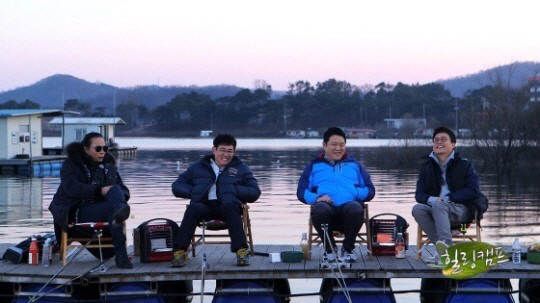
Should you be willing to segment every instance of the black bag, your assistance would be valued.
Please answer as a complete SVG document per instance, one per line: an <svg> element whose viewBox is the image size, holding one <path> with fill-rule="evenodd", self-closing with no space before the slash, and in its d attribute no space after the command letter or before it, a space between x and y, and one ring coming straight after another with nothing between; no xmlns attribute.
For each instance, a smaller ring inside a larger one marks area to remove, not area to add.
<svg viewBox="0 0 540 303"><path fill-rule="evenodd" d="M10 262L16 264L23 263L27 263L29 255L28 251L33 237L29 237L18 244L14 246L9 247L2 256L2 260ZM54 233L48 233L50 234L40 235L36 236L38 246L39 256L39 260L41 260L42 252L42 248L45 242L48 238L52 238L53 246L56 239Z"/></svg>
<svg viewBox="0 0 540 303"><path fill-rule="evenodd" d="M165 218L155 218L142 223L134 230L134 245L135 255L140 255L140 261L144 263L153 262L163 262L173 260L174 240L179 228L176 222Z"/></svg>

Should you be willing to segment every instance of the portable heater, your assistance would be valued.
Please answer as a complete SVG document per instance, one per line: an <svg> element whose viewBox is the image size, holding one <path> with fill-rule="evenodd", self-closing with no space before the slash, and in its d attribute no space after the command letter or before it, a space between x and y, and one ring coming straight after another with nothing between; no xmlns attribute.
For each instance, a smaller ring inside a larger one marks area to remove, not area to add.
<svg viewBox="0 0 540 303"><path fill-rule="evenodd" d="M388 256L395 255L395 242L398 232L402 232L405 243L405 249L408 249L408 234L406 230L409 225L404 218L396 214L390 213L383 213L370 218L369 222L370 226L370 238L372 249L372 255L377 256Z"/></svg>
<svg viewBox="0 0 540 303"><path fill-rule="evenodd" d="M140 261L144 263L172 261L173 257L173 242L178 230L178 225L172 220L164 218L155 218L142 223L134 230L134 242L135 252L140 254Z"/></svg>

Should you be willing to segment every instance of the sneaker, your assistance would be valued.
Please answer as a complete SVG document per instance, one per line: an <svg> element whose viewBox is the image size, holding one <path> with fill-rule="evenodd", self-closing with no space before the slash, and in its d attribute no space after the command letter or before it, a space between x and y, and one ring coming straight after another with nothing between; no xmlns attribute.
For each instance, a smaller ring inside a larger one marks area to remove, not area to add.
<svg viewBox="0 0 540 303"><path fill-rule="evenodd" d="M247 248L241 248L236 251L237 261L237 266L248 266L249 264L249 253Z"/></svg>
<svg viewBox="0 0 540 303"><path fill-rule="evenodd" d="M354 250L350 251L348 251L342 248L341 253L342 258L344 262L349 263L354 263L357 259L358 258Z"/></svg>
<svg viewBox="0 0 540 303"><path fill-rule="evenodd" d="M325 252L323 255L323 261L328 262L335 262L337 258L335 253L329 252Z"/></svg>
<svg viewBox="0 0 540 303"><path fill-rule="evenodd" d="M186 263L186 251L184 250L175 250L173 255L173 259L171 263L171 267L183 267Z"/></svg>
<svg viewBox="0 0 540 303"><path fill-rule="evenodd" d="M436 250L439 256L442 256L446 254L449 247L444 241L440 241L440 240L436 242L435 247Z"/></svg>

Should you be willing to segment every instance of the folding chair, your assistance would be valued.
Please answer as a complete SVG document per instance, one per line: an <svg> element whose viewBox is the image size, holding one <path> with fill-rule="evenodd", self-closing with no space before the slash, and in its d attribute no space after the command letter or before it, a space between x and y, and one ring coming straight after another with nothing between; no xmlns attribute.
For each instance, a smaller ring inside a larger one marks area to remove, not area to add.
<svg viewBox="0 0 540 303"><path fill-rule="evenodd" d="M111 258L114 254L112 239L107 222L87 222L83 223L72 223L68 225L67 231L62 230L60 246L60 259L64 265L68 263L67 256L67 251L70 246L84 246L85 244L89 252L97 258ZM91 244L86 243L92 240ZM124 235L125 233L125 223L124 225ZM78 242L78 244L73 244L73 242ZM97 236L93 236L97 233Z"/></svg>
<svg viewBox="0 0 540 303"><path fill-rule="evenodd" d="M211 220L205 222L206 228L204 237L205 239L205 244L231 244L230 238L228 231L227 223L222 220ZM251 256L255 255L254 254L254 247L252 235L250 219L249 214L249 205L242 203L242 217L243 227L248 243ZM195 233L193 237L191 242L191 246L192 256L195 257L196 253L196 246L202 244L203 239L202 235L202 231ZM201 230L203 225L201 220L198 226Z"/></svg>
<svg viewBox="0 0 540 303"><path fill-rule="evenodd" d="M452 239L454 243L458 243L467 241L468 240L481 242L481 227L477 220L477 212L475 209L472 221L468 223L462 223L458 225L452 227ZM430 240L418 224L417 235L417 241L416 245L417 253L417 258L418 260L421 256L423 248L429 244ZM471 233L467 234L467 232L472 225L475 230L474 234Z"/></svg>
<svg viewBox="0 0 540 303"><path fill-rule="evenodd" d="M371 255L371 250L372 250L370 238L369 215L368 208L368 204L364 202L364 221L363 226L365 226L365 232L362 232L362 228L359 232L357 236L358 242L367 244L368 250L368 254ZM308 226L308 247L310 252L314 244L317 245L322 244L325 240L320 238L317 232L312 223L311 217L310 216ZM338 226L333 232L333 235L336 243L343 243L344 238L343 227Z"/></svg>

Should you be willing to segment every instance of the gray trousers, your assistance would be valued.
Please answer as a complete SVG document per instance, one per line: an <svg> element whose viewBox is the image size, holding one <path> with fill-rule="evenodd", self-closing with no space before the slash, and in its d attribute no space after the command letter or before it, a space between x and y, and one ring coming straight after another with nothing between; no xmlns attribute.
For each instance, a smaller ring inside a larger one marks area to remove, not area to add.
<svg viewBox="0 0 540 303"><path fill-rule="evenodd" d="M469 218L469 211L465 205L459 203L449 202L436 202L431 205L417 203L413 208L412 215L433 244L439 241L444 241L447 245L452 245L452 239L451 226L463 223Z"/></svg>

